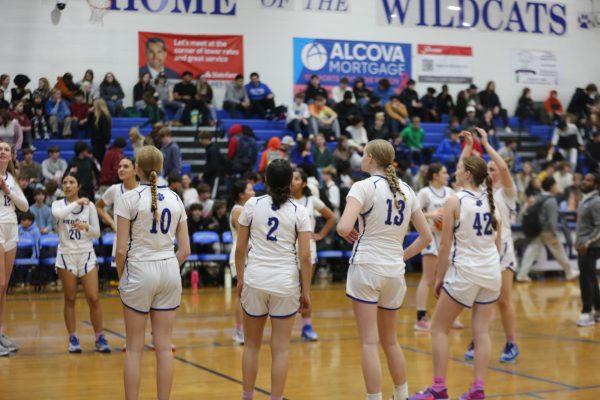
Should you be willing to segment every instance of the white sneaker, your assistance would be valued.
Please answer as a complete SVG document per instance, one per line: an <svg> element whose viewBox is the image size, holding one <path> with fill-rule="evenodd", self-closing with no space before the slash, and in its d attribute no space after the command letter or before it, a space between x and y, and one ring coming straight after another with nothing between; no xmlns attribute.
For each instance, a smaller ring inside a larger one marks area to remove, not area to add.
<svg viewBox="0 0 600 400"><path fill-rule="evenodd" d="M594 326L595 322L594 318L591 313L581 313L577 322L577 326L582 327Z"/></svg>
<svg viewBox="0 0 600 400"><path fill-rule="evenodd" d="M13 342L4 334L0 334L0 346L1 346L7 349L12 352L14 352L18 351L19 347Z"/></svg>
<svg viewBox="0 0 600 400"><path fill-rule="evenodd" d="M453 321L452 325L452 329L454 329L459 330L464 328L464 325L457 319Z"/></svg>
<svg viewBox="0 0 600 400"><path fill-rule="evenodd" d="M529 276L525 275L517 275L515 279L516 279L517 282L532 282L531 278Z"/></svg>
<svg viewBox="0 0 600 400"><path fill-rule="evenodd" d="M232 338L233 342L237 345L244 345L245 340L244 336L244 332L241 330L235 329Z"/></svg>
<svg viewBox="0 0 600 400"><path fill-rule="evenodd" d="M5 357L10 355L10 350L0 345L0 357Z"/></svg>
<svg viewBox="0 0 600 400"><path fill-rule="evenodd" d="M577 279L580 275L580 273L577 269L577 271L572 271L568 273L565 275L565 279L569 281Z"/></svg>
<svg viewBox="0 0 600 400"><path fill-rule="evenodd" d="M505 128L505 132L508 133L512 133L512 130L510 126L506 126Z"/></svg>

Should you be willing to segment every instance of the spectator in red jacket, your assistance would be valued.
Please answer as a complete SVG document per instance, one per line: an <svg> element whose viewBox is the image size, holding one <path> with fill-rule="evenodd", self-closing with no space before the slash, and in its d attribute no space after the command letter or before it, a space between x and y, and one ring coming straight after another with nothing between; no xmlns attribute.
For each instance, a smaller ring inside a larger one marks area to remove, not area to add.
<svg viewBox="0 0 600 400"><path fill-rule="evenodd" d="M548 114L554 122L558 122L563 118L564 114L564 109L562 104L558 98L557 90L551 90L548 97L544 103L544 107Z"/></svg>
<svg viewBox="0 0 600 400"><path fill-rule="evenodd" d="M234 157L236 152L237 146L237 136L243 134L243 128L241 124L233 124L229 130L229 134L230 138L228 145L228 154L227 156L229 160L233 160Z"/></svg>
<svg viewBox="0 0 600 400"><path fill-rule="evenodd" d="M85 130L88 122L88 116L90 109L88 105L86 104L84 94L82 91L77 91L75 95L75 99L70 105L69 109L70 107L72 126L72 133L77 133Z"/></svg>
<svg viewBox="0 0 600 400"><path fill-rule="evenodd" d="M100 176L100 185L105 186L109 186L119 182L118 171L120 161L124 158L123 150L126 146L126 142L124 138L117 137L119 138L115 138L111 146L104 156Z"/></svg>

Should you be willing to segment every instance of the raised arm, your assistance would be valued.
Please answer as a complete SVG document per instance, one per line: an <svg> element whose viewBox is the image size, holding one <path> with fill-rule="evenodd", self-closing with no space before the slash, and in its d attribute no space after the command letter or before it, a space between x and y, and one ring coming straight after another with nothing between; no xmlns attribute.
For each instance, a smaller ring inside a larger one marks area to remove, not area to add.
<svg viewBox="0 0 600 400"><path fill-rule="evenodd" d="M465 142L465 145L461 153L460 158L461 160L466 157L470 156L472 152L473 146L473 140L472 133L468 131L464 130L458 136L464 138Z"/></svg>
<svg viewBox="0 0 600 400"><path fill-rule="evenodd" d="M509 168L504 159L500 156L489 142L488 135L486 131L480 128L475 128L480 135L482 144L485 149L490 156L495 165L498 170L499 175L501 184L505 191L507 196L512 198L516 196L516 188L510 172Z"/></svg>

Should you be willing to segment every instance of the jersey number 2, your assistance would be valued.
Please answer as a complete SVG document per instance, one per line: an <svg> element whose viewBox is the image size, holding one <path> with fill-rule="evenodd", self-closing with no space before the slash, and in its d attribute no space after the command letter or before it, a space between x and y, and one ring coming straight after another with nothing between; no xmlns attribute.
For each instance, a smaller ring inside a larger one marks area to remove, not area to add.
<svg viewBox="0 0 600 400"><path fill-rule="evenodd" d="M267 234L266 238L270 241L277 241L277 237L274 234L277 229L279 224L279 220L275 217L272 217L268 219L268 224L271 228Z"/></svg>
<svg viewBox="0 0 600 400"><path fill-rule="evenodd" d="M387 217L385 224L388 225L392 225L392 223L397 226L403 225L404 217L405 203L402 199L398 201L398 215L395 216L392 222L392 211L394 207L393 201L391 198L386 200L388 208Z"/></svg>
<svg viewBox="0 0 600 400"><path fill-rule="evenodd" d="M477 236L488 235L492 235L491 220L491 213L476 213L474 222L473 227L476 231ZM482 218L485 225L483 228L482 222Z"/></svg>
<svg viewBox="0 0 600 400"><path fill-rule="evenodd" d="M169 209L164 209L161 214L160 221L160 230L162 234L166 234L169 230L169 229L171 222L171 213ZM155 217L153 220L152 227L150 231L151 234L157 234L158 232L157 225L157 221Z"/></svg>

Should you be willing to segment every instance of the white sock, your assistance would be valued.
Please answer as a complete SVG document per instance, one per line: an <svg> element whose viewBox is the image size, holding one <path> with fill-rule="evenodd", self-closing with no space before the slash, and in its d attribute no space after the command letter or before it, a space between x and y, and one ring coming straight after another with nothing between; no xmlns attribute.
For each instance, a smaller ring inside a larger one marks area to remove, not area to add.
<svg viewBox="0 0 600 400"><path fill-rule="evenodd" d="M405 400L409 398L408 384L407 382L401 385L394 385L394 400Z"/></svg>
<svg viewBox="0 0 600 400"><path fill-rule="evenodd" d="M382 400L382 393L380 392L381 393L371 394L367 394L366 400Z"/></svg>

